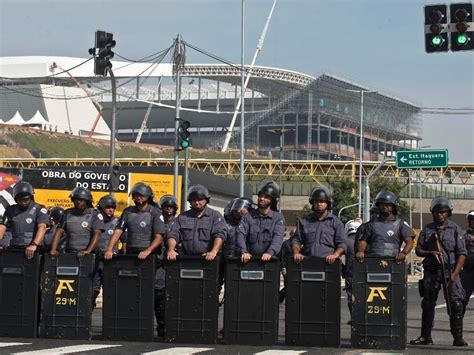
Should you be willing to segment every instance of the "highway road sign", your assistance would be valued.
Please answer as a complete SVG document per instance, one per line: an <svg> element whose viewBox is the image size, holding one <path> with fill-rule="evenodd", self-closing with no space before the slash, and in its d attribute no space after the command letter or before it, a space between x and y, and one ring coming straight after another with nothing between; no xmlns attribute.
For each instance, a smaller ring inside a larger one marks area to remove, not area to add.
<svg viewBox="0 0 474 355"><path fill-rule="evenodd" d="M415 150L413 151L396 151L396 167L399 168L413 169L414 168L425 168L448 167L448 150Z"/></svg>

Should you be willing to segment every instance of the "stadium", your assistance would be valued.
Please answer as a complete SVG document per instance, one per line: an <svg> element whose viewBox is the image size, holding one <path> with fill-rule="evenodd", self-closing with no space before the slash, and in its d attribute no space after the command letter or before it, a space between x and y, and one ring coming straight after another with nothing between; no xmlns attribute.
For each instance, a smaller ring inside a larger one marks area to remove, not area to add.
<svg viewBox="0 0 474 355"><path fill-rule="evenodd" d="M279 157L297 160L357 160L359 156L361 116L362 109L364 138L363 160L374 161L393 156L397 150L415 149L422 138L422 126L420 109L417 105L383 92L325 72L317 77L289 70L257 66L252 68L246 67L246 75L250 76L245 93L245 147L261 156ZM0 58L0 119L6 124L24 124L78 135L109 139L110 131L112 97L110 79L93 76L93 60L84 58L26 56ZM113 61L113 68L117 83L117 139L169 145L173 145L176 108L176 87L172 64L153 62L125 62ZM190 121L191 143L193 147L220 151L224 145L226 132L232 132L229 148L240 148L240 116L232 123L240 95L241 72L239 66L224 64L186 64L182 72L180 119Z"/></svg>

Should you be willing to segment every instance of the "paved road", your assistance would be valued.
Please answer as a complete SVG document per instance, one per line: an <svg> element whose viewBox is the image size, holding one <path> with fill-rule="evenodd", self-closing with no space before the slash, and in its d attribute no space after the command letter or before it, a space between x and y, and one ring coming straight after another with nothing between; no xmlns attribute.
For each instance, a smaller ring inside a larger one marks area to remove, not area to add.
<svg viewBox="0 0 474 355"><path fill-rule="evenodd" d="M360 354L371 353L366 350L355 350L350 348L350 327L347 323L349 316L345 297L341 302L341 331L342 345L340 349L289 347L284 346L284 306L280 306L280 318L279 343L270 347L230 346L222 344L214 345L202 345L168 344L157 341L152 343L110 342L101 341L101 309L94 311L93 318L93 341L76 341L41 339L0 339L0 354L18 353L27 355L40 354L56 354L65 353L110 355L115 354L139 354L143 353L158 354L252 354L279 355L328 353L333 354ZM474 298L472 299L464 320L465 339L471 345L467 348L456 348L451 346L452 338L449 329L449 321L441 294L441 299L438 305L433 336L436 346L416 347L408 346L405 353L412 354L437 354L447 352L459 354L474 354ZM409 283L408 290L408 325L407 334L409 340L419 336L421 319L420 300L417 292L416 283ZM221 307L220 325L222 328L222 314L223 310ZM390 351L392 354L401 352Z"/></svg>

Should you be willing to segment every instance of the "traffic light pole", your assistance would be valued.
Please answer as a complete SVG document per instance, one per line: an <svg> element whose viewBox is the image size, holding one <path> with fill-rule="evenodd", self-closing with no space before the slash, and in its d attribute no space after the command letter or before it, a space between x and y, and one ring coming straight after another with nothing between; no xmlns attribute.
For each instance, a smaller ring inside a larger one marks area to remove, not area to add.
<svg viewBox="0 0 474 355"><path fill-rule="evenodd" d="M174 58L176 67L176 104L175 127L175 141L174 148L175 146L174 157L174 177L173 194L177 200L178 198L178 190L179 160L179 134L180 116L181 94L181 73L180 75L182 55L181 50L181 36L178 34L176 43L177 49L177 58Z"/></svg>
<svg viewBox="0 0 474 355"><path fill-rule="evenodd" d="M184 179L184 184L183 193L184 199L187 199L189 184L188 185L189 177L189 149L185 149L185 167L183 179ZM184 204L183 203L181 210L182 213L188 209L186 205Z"/></svg>
<svg viewBox="0 0 474 355"><path fill-rule="evenodd" d="M110 148L110 155L109 170L110 178L109 183L110 195L114 193L113 188L112 177L114 172L115 160L115 149L116 127L116 81L115 77L111 68L107 68L110 75L111 80L112 96L112 106L111 125Z"/></svg>

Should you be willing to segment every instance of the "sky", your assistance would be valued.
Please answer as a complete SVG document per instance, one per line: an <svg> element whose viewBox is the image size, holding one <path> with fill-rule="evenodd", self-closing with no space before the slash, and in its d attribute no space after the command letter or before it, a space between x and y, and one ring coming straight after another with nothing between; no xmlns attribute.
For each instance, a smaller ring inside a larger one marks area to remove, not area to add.
<svg viewBox="0 0 474 355"><path fill-rule="evenodd" d="M474 108L474 51L427 54L424 50L423 5L440 2L433 0L278 0L263 47L256 64L292 70L315 76L328 72L409 101L424 108ZM138 59L169 47L178 33L185 41L225 59L240 63L241 19L241 0L29 0L0 0L0 56L27 56L36 55L88 57L88 49L94 45L94 34L97 29L113 32L117 45L114 52L128 58ZM474 113L466 115L423 115L423 140L420 145L432 149L449 149L449 162L474 163ZM245 63L250 63L273 0L245 0ZM188 48L187 63L210 63L211 59Z"/></svg>

